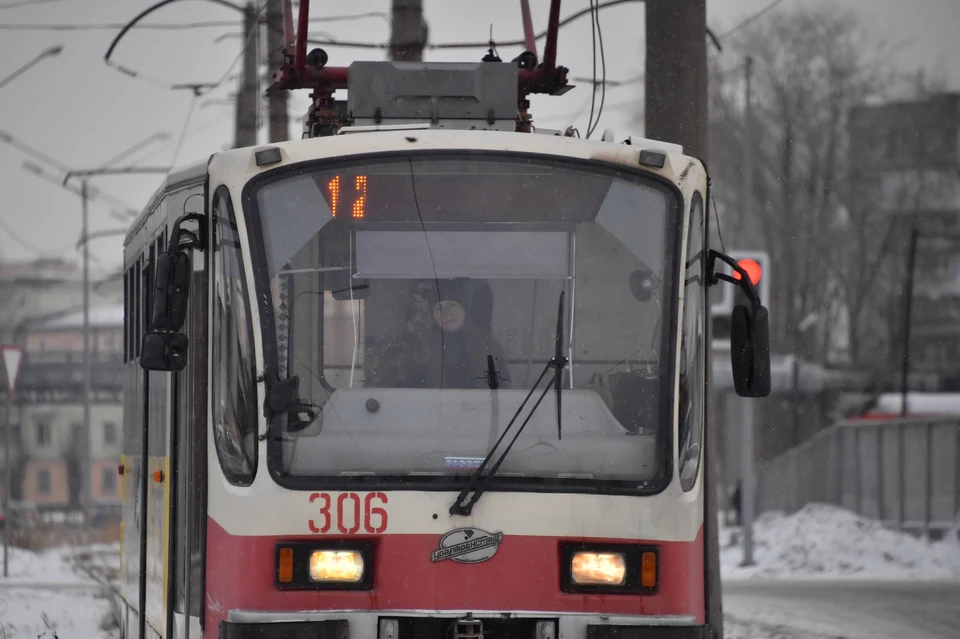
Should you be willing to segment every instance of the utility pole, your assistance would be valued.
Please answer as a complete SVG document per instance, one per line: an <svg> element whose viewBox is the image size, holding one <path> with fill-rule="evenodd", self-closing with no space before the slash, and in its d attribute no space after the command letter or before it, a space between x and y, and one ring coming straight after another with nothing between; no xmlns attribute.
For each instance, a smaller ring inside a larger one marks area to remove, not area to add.
<svg viewBox="0 0 960 639"><path fill-rule="evenodd" d="M646 0L645 137L682 145L685 152L706 161L708 146L708 94L706 43L706 0Z"/></svg>
<svg viewBox="0 0 960 639"><path fill-rule="evenodd" d="M283 65L287 45L284 41L284 21L283 0L268 0L266 13L267 29L266 35L268 63L268 74L279 68ZM281 142L289 139L289 117L286 91L272 91L267 95L268 107L268 134L270 142Z"/></svg>
<svg viewBox="0 0 960 639"><path fill-rule="evenodd" d="M423 50L427 35L427 29L422 16L422 0L392 0L392 27L390 45L390 58L394 61L422 61Z"/></svg>
<svg viewBox="0 0 960 639"><path fill-rule="evenodd" d="M80 171L68 171L61 186L66 187L71 177L75 176L81 179L80 195L82 203L81 236L83 243L83 353L84 388L83 399L83 420L81 442L79 442L81 463L80 482L81 506L83 510L83 520L86 525L92 504L91 481L92 466L91 425L91 386L92 366L90 350L89 295L89 246L88 235L89 181L91 177L98 175L167 174L170 169L163 167L124 167L114 168L104 166L96 169ZM130 151L126 151L118 157L125 157Z"/></svg>
<svg viewBox="0 0 960 639"><path fill-rule="evenodd" d="M259 40L258 36L259 26L256 11L253 4L249 3L244 7L244 26L245 48L243 53L242 70L240 84L236 99L235 128L235 148L257 145L257 112L259 80L258 75L258 48Z"/></svg>
<svg viewBox="0 0 960 639"><path fill-rule="evenodd" d="M742 566L754 566L753 549L753 533L752 526L754 514L754 444L753 440L754 430L753 422L754 412L753 398L741 397L740 402L742 407L741 424L741 483L740 498L741 522L743 542L743 553ZM745 83L744 131L742 152L743 184L740 207L743 220L748 221L752 213L753 155L752 132L752 103L751 86L753 59L748 56L744 64Z"/></svg>
<svg viewBox="0 0 960 639"><path fill-rule="evenodd" d="M915 222L911 230L909 241L904 298L904 332L901 367L901 405L900 418L906 418L908 410L908 401L910 358L911 326L914 280L917 246L919 238L919 229Z"/></svg>

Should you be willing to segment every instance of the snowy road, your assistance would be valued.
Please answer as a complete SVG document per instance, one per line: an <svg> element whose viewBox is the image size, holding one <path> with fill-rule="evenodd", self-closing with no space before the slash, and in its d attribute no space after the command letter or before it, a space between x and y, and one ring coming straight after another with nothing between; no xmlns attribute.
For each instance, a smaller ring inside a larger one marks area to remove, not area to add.
<svg viewBox="0 0 960 639"><path fill-rule="evenodd" d="M954 639L960 636L960 582L755 581L726 581L724 587L725 639Z"/></svg>

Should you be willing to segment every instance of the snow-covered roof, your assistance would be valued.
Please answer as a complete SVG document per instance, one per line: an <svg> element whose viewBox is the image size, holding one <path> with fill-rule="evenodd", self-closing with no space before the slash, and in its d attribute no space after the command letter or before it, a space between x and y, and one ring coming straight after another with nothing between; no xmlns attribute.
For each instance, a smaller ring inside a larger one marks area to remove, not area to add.
<svg viewBox="0 0 960 639"><path fill-rule="evenodd" d="M89 322L92 327L122 327L124 322L124 306L106 306L92 307L89 312ZM32 326L32 330L53 330L80 329L83 325L83 312L79 311L39 321Z"/></svg>

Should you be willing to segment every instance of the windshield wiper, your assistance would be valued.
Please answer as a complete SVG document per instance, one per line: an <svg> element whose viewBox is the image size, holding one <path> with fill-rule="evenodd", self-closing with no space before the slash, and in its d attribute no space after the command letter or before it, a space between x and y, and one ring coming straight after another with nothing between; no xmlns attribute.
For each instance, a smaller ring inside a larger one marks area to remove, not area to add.
<svg viewBox="0 0 960 639"><path fill-rule="evenodd" d="M561 399L562 371L569 361L562 355L564 291L561 291L559 299L556 346L555 355L546 365L502 433L476 470L472 474L467 484L450 507L449 514L468 516L484 491L486 484L496 473L525 427L553 385L557 395L557 406L558 436L560 431L561 419L560 415ZM503 440L521 414L526 404L550 369L554 369L554 374L509 443L486 475L482 473L489 463Z"/></svg>

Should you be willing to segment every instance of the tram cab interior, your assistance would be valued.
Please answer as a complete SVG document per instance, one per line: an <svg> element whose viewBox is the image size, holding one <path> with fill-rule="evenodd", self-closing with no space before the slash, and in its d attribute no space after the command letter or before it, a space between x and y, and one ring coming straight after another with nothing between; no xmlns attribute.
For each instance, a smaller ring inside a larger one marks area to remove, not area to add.
<svg viewBox="0 0 960 639"><path fill-rule="evenodd" d="M503 477L609 479L654 483L661 471L663 402L670 366L659 358L668 337L670 269L678 195L651 181L566 166L562 162L501 157L468 160L408 159L279 179L262 187L257 196L275 332L277 379L299 377L299 395L310 416L293 427L287 418L274 432L282 441L283 474L447 476L472 472L539 380L528 410L553 378L547 365L558 351L569 360L560 377L561 410L558 421L555 384L535 411L499 474ZM346 189L331 190L331 183L353 185L364 180L362 209L344 202ZM268 224L272 217L295 221L286 227Z"/></svg>

